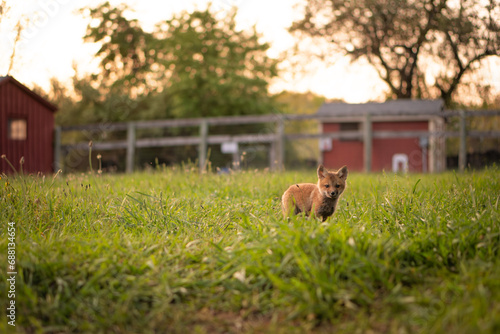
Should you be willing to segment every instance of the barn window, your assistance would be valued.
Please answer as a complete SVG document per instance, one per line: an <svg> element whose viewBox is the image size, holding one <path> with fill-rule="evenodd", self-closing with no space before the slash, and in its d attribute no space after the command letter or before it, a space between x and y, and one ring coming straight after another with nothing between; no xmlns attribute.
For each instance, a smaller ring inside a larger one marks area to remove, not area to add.
<svg viewBox="0 0 500 334"><path fill-rule="evenodd" d="M360 123L358 122L347 122L345 123L340 123L340 131L358 131L360 128Z"/></svg>
<svg viewBox="0 0 500 334"><path fill-rule="evenodd" d="M8 135L9 139L14 140L26 140L27 136L27 123L25 119L9 119L8 124Z"/></svg>
<svg viewBox="0 0 500 334"><path fill-rule="evenodd" d="M359 131L360 129L360 123L358 122L346 122L344 123L340 123L340 131L343 132L348 132ZM341 141L355 141L360 139L341 139Z"/></svg>

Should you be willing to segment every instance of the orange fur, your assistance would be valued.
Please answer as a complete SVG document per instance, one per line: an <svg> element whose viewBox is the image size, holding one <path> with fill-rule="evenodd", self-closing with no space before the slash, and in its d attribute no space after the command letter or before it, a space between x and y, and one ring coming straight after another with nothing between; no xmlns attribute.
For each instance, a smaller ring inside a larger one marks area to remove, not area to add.
<svg viewBox="0 0 500 334"><path fill-rule="evenodd" d="M347 167L345 166L335 172L329 171L321 164L317 170L318 180L317 184L307 183L296 184L289 187L282 196L282 208L285 219L292 214L297 214L304 212L307 217L312 214L316 217L320 217L324 221L335 212L338 201L346 186L346 181L348 173Z"/></svg>

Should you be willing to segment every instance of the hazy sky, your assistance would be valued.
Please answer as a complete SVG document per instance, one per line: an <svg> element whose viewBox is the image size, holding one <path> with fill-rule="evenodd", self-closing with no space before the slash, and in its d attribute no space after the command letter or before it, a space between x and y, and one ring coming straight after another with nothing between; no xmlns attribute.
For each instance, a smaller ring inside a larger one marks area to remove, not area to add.
<svg viewBox="0 0 500 334"><path fill-rule="evenodd" d="M81 1L59 0L7 0L10 11L0 24L0 75L6 75L15 37L14 26L21 15L29 19L29 24L23 32L17 48L14 66L10 74L29 86L36 84L48 90L49 78L56 77L66 83L74 74L73 63L77 64L79 72L92 71L98 67L93 58L98 46L86 43L82 41L88 21L77 10L82 7L99 5L103 0L85 0ZM328 65L317 63L310 59L303 61L309 65L307 75L295 75L289 72L283 72L280 78L273 81L270 88L272 92L278 92L284 89L303 92L312 91L330 98L344 99L348 102L364 102L368 100L381 100L386 87L372 68L367 65L350 65L346 58L336 57L334 62ZM246 29L255 25L264 40L272 44L268 56L275 57L294 45L294 39L287 31L287 27L296 19L300 17L300 0L212 0L212 8L216 10L228 10L234 5L238 7L237 23L239 29ZM209 1L205 0L162 1L156 0L134 0L118 1L110 0L111 5L126 2L135 10L134 16L140 20L144 29L149 30L158 22L168 19L175 13L184 10L205 9ZM493 78L493 73L490 81L499 80Z"/></svg>

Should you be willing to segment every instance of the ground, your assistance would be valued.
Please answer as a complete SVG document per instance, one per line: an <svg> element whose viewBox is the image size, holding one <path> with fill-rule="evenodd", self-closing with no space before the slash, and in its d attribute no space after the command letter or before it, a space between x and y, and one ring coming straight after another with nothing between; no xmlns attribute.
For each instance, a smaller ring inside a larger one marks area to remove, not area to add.
<svg viewBox="0 0 500 334"><path fill-rule="evenodd" d="M15 297L0 299L0 306L5 309L12 299L16 306L16 331L22 333L140 333L186 333L325 333L334 332L357 333L494 333L500 331L500 212L500 172L497 168L460 174L452 172L436 175L350 174L347 187L334 216L325 222L298 217L283 221L279 198L291 183L316 181L315 171L269 173L256 171L219 175L210 173L200 174L196 169L185 166L129 175L100 175L96 173L39 177L3 175L0 181L0 209L2 213L1 263L8 263L9 242L15 242ZM1 271L0 288L9 290L7 271ZM2 333L13 329L5 317L0 326ZM14 227L15 239L9 240L8 227Z"/></svg>

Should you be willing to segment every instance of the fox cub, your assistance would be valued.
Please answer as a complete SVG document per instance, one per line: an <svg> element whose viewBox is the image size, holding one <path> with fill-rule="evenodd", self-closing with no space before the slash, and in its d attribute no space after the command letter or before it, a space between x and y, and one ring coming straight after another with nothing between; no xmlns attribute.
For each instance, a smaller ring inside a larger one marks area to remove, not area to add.
<svg viewBox="0 0 500 334"><path fill-rule="evenodd" d="M342 167L336 172L328 171L323 165L319 165L317 170L318 180L318 184L306 183L295 184L289 187L284 193L282 197L282 208L285 219L292 214L296 214L304 212L307 217L314 209L313 216L317 217L321 217L323 222L334 213L340 196L343 192L346 186L346 182L348 171L346 166Z"/></svg>

